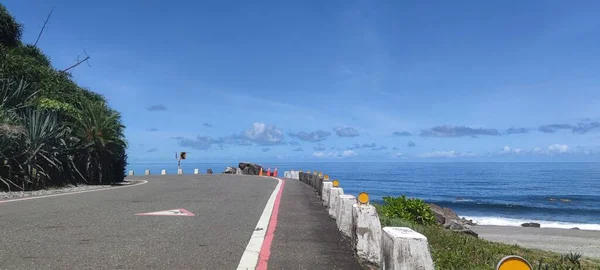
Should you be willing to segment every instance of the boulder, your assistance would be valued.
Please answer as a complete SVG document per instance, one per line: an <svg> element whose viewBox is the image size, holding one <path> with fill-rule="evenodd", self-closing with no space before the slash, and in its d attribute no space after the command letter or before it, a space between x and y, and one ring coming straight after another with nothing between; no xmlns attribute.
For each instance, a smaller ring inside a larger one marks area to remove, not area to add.
<svg viewBox="0 0 600 270"><path fill-rule="evenodd" d="M539 228L542 226L538 223L535 223L532 222L528 223L524 223L520 225L523 227L530 227L535 228Z"/></svg>
<svg viewBox="0 0 600 270"><path fill-rule="evenodd" d="M208 170L207 168L207 174L213 174L213 170L209 168Z"/></svg>
<svg viewBox="0 0 600 270"><path fill-rule="evenodd" d="M473 219L468 220L463 217L462 219L461 217L461 222L464 224L473 226L478 224L476 223L472 220Z"/></svg>
<svg viewBox="0 0 600 270"><path fill-rule="evenodd" d="M476 238L478 238L478 234L475 232L469 229L465 229L458 232L462 233L472 236Z"/></svg>
<svg viewBox="0 0 600 270"><path fill-rule="evenodd" d="M242 173L248 175L259 175L260 171L263 168L259 165L250 163L242 162L240 162L238 165L239 169L242 170Z"/></svg>
<svg viewBox="0 0 600 270"><path fill-rule="evenodd" d="M465 229L467 229L459 220L455 219L456 220L451 220L443 225L445 227L443 228L449 229L455 231L461 231Z"/></svg>
<svg viewBox="0 0 600 270"><path fill-rule="evenodd" d="M236 172L236 168L229 166L225 169L226 170L221 173L223 174L235 174Z"/></svg>
<svg viewBox="0 0 600 270"><path fill-rule="evenodd" d="M577 230L581 230L577 227L574 227L570 229Z"/></svg>
<svg viewBox="0 0 600 270"><path fill-rule="evenodd" d="M458 216L452 209L448 208L444 208L440 206L431 203L429 205L436 219L436 221L439 225L443 225L447 223L452 220L461 220Z"/></svg>

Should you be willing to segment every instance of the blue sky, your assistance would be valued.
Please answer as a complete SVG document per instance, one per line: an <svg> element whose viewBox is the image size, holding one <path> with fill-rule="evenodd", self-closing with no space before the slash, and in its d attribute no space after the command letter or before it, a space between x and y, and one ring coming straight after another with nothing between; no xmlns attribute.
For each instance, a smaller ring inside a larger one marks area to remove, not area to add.
<svg viewBox="0 0 600 270"><path fill-rule="evenodd" d="M130 162L152 162L171 161L175 151L188 151L190 161L285 160L387 160L410 161L458 160L553 161L600 161L600 21L595 13L600 7L597 1L432 1L215 1L179 1L175 4L162 1L35 1L9 0L3 2L25 27L24 40L33 43L45 17L54 5L55 10L39 45L50 57L55 67L67 67L86 51L91 56L90 67L81 65L72 72L78 83L104 95L113 107L122 112L128 141Z"/></svg>

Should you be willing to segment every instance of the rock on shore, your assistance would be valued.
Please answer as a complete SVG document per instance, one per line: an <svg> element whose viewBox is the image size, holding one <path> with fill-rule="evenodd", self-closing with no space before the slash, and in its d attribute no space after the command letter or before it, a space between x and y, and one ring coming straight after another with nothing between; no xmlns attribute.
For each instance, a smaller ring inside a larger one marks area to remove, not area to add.
<svg viewBox="0 0 600 270"><path fill-rule="evenodd" d="M452 209L439 206L435 204L429 204L430 207L435 217L437 223L447 229L458 232L464 233L470 235L474 237L478 237L478 234L471 230L470 229L469 225L477 225L471 220L467 220L463 218L459 218L458 216Z"/></svg>

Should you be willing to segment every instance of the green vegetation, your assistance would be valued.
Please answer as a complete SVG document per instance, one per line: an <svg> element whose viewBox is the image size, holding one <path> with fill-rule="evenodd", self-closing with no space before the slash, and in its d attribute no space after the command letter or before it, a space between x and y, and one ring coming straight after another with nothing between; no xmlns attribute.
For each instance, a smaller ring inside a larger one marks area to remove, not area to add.
<svg viewBox="0 0 600 270"><path fill-rule="evenodd" d="M0 190L28 190L72 183L105 184L124 180L126 162L124 130L119 113L108 107L103 97L79 86L72 81L70 74L53 68L48 57L36 46L24 44L21 40L22 27L10 14L4 6L0 3Z"/></svg>
<svg viewBox="0 0 600 270"><path fill-rule="evenodd" d="M434 225L436 222L434 215L429 206L422 200L414 198L407 198L404 195L400 197L383 197L384 204L377 211L383 216L390 218L397 218L405 220L411 220L419 224L426 225Z"/></svg>
<svg viewBox="0 0 600 270"><path fill-rule="evenodd" d="M407 213L424 213L423 206L415 200L407 199L403 197L384 200L383 205L376 205L383 226L408 227L426 236L430 246L431 253L436 269L448 270L453 269L495 269L496 264L504 257L510 255L520 256L531 262L535 269L545 270L600 269L600 261L582 258L580 254L572 254L563 255L553 252L525 248L518 246L492 242L483 239L479 239L465 234L451 231L429 222L424 223L422 218L415 218L407 219L401 217L416 216L412 214L397 214L398 212ZM390 208L399 210L390 212ZM391 206L388 202L392 202Z"/></svg>

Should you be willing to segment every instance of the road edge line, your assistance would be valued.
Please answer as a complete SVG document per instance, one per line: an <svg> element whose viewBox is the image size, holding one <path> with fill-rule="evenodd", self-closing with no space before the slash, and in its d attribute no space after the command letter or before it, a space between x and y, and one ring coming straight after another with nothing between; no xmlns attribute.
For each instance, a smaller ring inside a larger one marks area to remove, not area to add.
<svg viewBox="0 0 600 270"><path fill-rule="evenodd" d="M78 194L83 193L98 191L102 191L107 190L123 188L142 185L148 183L148 181L146 180L132 180L135 181L140 181L140 183L133 184L121 186L103 188L88 190L69 192L54 194L35 196L21 198L15 199L4 200L0 200L0 204L21 201L37 199L44 198L61 196L66 195Z"/></svg>
<svg viewBox="0 0 600 270"><path fill-rule="evenodd" d="M239 263L237 268L238 270L247 269L256 269L260 262L259 259L264 256L265 247L265 240L268 239L269 250L270 252L270 245L277 221L277 215L281 196L285 182L281 179L273 177L271 178L279 181L268 200L266 205L253 232ZM269 255L266 255L267 260Z"/></svg>
<svg viewBox="0 0 600 270"><path fill-rule="evenodd" d="M268 262L270 255L271 246L274 236L276 229L278 218L279 208L284 186L285 186L285 180L278 179L281 181L282 186L277 195L272 213L270 219L269 225L259 255L259 260L256 269L259 270L266 270L268 267Z"/></svg>

